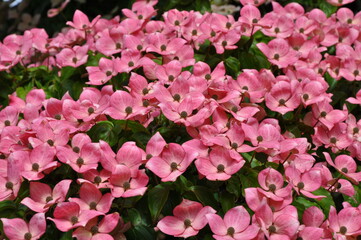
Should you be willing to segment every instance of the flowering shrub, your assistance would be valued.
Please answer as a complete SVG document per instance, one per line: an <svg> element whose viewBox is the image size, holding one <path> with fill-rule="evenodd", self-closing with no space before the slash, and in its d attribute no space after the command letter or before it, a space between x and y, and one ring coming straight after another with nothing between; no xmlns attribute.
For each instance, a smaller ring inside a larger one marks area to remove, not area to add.
<svg viewBox="0 0 361 240"><path fill-rule="evenodd" d="M3 86L16 91L8 97L8 104L0 112L0 214L4 235L9 239L111 239L160 239L173 237L203 239L359 239L361 234L361 171L360 105L361 37L360 13L355 15L346 7L329 16L317 8L307 12L297 2L284 6L272 1L272 11L262 15L258 8L264 1L243 1L239 19L214 13L171 10L164 13L162 20L154 20L156 0L135 1L131 9L122 9L125 18L104 19L99 16L90 20L82 11L76 11L68 29L51 39L43 29L34 28L21 35L8 35L0 45L0 81L8 81ZM351 1L327 1L337 6Z"/></svg>

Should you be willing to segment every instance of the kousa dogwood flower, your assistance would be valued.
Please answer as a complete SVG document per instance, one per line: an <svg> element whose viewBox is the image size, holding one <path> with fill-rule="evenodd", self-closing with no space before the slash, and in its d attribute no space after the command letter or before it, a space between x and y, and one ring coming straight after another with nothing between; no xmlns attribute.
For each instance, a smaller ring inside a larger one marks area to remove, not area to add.
<svg viewBox="0 0 361 240"><path fill-rule="evenodd" d="M102 194L98 188L94 185L86 182L82 184L80 188L79 193L80 198L69 198L69 202L74 202L78 204L79 205L81 210L95 210L104 213L104 214L108 212L111 206L112 202L114 198L112 197L110 193L105 193L103 196Z"/></svg>
<svg viewBox="0 0 361 240"><path fill-rule="evenodd" d="M284 114L297 108L300 104L300 99L299 94L300 96L299 82L297 81L293 81L291 80L290 82L284 81L280 81L278 82L272 87L270 92L265 94L265 99L267 107L274 111Z"/></svg>
<svg viewBox="0 0 361 240"><path fill-rule="evenodd" d="M49 208L53 205L57 203L64 202L70 185L72 181L70 180L62 180L54 186L53 191L48 184L37 182L30 182L30 197L26 197L20 202L25 205L35 212L42 213L47 212Z"/></svg>
<svg viewBox="0 0 361 240"><path fill-rule="evenodd" d="M280 132L279 126L277 121L271 120L270 121L264 120L260 125L256 119L253 124L242 123L242 128L245 133L246 140L250 140L253 146L262 151L268 149L278 150L280 147L280 142L282 139ZM249 147L250 151L252 151L255 149L253 147ZM247 146L244 144L245 151Z"/></svg>
<svg viewBox="0 0 361 240"><path fill-rule="evenodd" d="M361 105L361 90L359 90L356 94L356 98L352 97L347 98L346 101L348 101L348 102L353 104L357 104Z"/></svg>
<svg viewBox="0 0 361 240"><path fill-rule="evenodd" d="M77 101L70 104L69 100L65 106L64 104L64 110L71 111L73 116L84 121L84 122L88 122L101 116L101 115L109 105L110 94L105 93L95 88L90 87L88 88L84 88Z"/></svg>
<svg viewBox="0 0 361 240"><path fill-rule="evenodd" d="M312 114L315 119L323 124L330 130L333 128L336 123L339 123L347 119L347 111L346 109L342 110L334 109L330 103L326 102L319 102L317 103L312 105Z"/></svg>
<svg viewBox="0 0 361 240"><path fill-rule="evenodd" d="M290 47L287 41L281 38L277 38L272 40L267 44L263 43L258 43L257 46L266 56L271 63L281 68L284 68L296 62L297 61L296 52L292 49Z"/></svg>
<svg viewBox="0 0 361 240"><path fill-rule="evenodd" d="M353 2L356 0L328 0L326 1L332 5L336 6L340 6L348 4Z"/></svg>
<svg viewBox="0 0 361 240"><path fill-rule="evenodd" d="M36 240L38 239L45 233L46 229L46 222L44 213L37 213L30 219L29 223L25 222L23 219L17 218L10 219L2 218L1 219L2 222L4 227L4 231L7 237L11 240Z"/></svg>
<svg viewBox="0 0 361 240"><path fill-rule="evenodd" d="M181 61L174 60L167 63L168 64L158 65L156 68L156 76L161 84L167 84L171 83L181 74L182 70L182 66L180 62Z"/></svg>
<svg viewBox="0 0 361 240"><path fill-rule="evenodd" d="M0 201L9 200L13 200L18 194L22 181L21 174L20 176L22 166L20 165L22 164L18 159L14 158L12 154L10 154L7 160L6 171L6 176L0 176Z"/></svg>
<svg viewBox="0 0 361 240"><path fill-rule="evenodd" d="M46 144L47 145L53 149L58 146L65 146L69 139L69 130L65 124L56 126L53 127L50 123L51 122L43 121L37 126L33 125L33 128L36 129L36 133L35 137L29 137L28 140L31 145L32 148L36 148L38 146Z"/></svg>
<svg viewBox="0 0 361 240"><path fill-rule="evenodd" d="M210 116L217 105L213 101L206 105L201 107L205 102L205 98L203 94L196 92L192 92L187 94L177 107L168 102L157 104L161 109L163 113L168 119L173 121L177 123L182 123L188 126L198 126L202 124L206 118ZM193 112L199 108L200 108L194 115Z"/></svg>
<svg viewBox="0 0 361 240"><path fill-rule="evenodd" d="M281 201L286 198L290 196L290 190L288 186L287 187L283 187L284 183L284 180L282 175L276 170L272 168L267 168L263 170L258 174L258 181L262 189L258 188L258 189L261 193L270 198L276 201Z"/></svg>
<svg viewBox="0 0 361 240"><path fill-rule="evenodd" d="M146 167L154 173L159 177L160 177L163 182L170 181L175 181L178 177L180 175L184 173L188 167L192 162L196 156L197 153L193 152L186 152L182 146L178 144L174 143L168 143L163 150L160 156L154 156L147 161Z"/></svg>
<svg viewBox="0 0 361 240"><path fill-rule="evenodd" d="M253 5L257 7L261 5L267 1L265 0L240 0L240 3L245 6L248 5Z"/></svg>
<svg viewBox="0 0 361 240"><path fill-rule="evenodd" d="M320 188L321 184L321 172L320 170L315 168L308 171L304 173L301 173L300 171L293 167L288 167L285 171L286 178L287 178L289 182L292 186L297 192L298 194L302 194L310 198L313 198L319 200L327 196L319 195L315 195L311 192L315 191Z"/></svg>
<svg viewBox="0 0 361 240"><path fill-rule="evenodd" d="M341 210L337 213L335 207L331 205L328 219L329 223L329 227L337 239L346 239L351 236L355 237L360 236L361 232L361 228L360 224L361 220L361 212L359 208L353 207L346 207Z"/></svg>
<svg viewBox="0 0 361 240"><path fill-rule="evenodd" d="M212 213L206 215L208 222L213 233L213 237L217 240L222 240L239 239L248 240L252 239L257 236L259 229L255 224L250 225L250 221L251 219L249 214L246 209L242 206L237 206L227 211L223 220L219 215Z"/></svg>
<svg viewBox="0 0 361 240"><path fill-rule="evenodd" d="M330 146L333 152L337 152L339 150L344 149L351 145L352 141L352 140L347 133L347 125L344 123L336 123L333 128L329 130L327 129L323 126L316 126L315 129L315 133L313 136L313 140L316 145L319 145L324 144L326 148Z"/></svg>
<svg viewBox="0 0 361 240"><path fill-rule="evenodd" d="M73 17L73 21L68 21L67 24L68 25L79 30L88 30L94 26L101 16L99 15L92 20L92 22L90 22L88 17L84 13L79 10L76 10Z"/></svg>
<svg viewBox="0 0 361 240"><path fill-rule="evenodd" d="M236 159L232 158L228 150L224 148L220 147L213 147L213 149L210 153L208 158L203 158L201 157L196 160L195 163L197 170L209 180L215 181L216 180L224 181L229 179L232 175L239 171L240 168L244 165L245 161L240 156Z"/></svg>
<svg viewBox="0 0 361 240"><path fill-rule="evenodd" d="M75 46L72 48L64 48L60 53L56 55L56 60L60 67L70 66L76 68L86 63L88 59L88 53L87 55L88 50L89 50L87 45L83 45L85 46Z"/></svg>
<svg viewBox="0 0 361 240"><path fill-rule="evenodd" d="M167 145L166 141L163 138L159 132L158 132L152 136L149 140L146 146L146 152L145 150L146 155L144 160L148 161L150 159L153 157L160 156L163 151L163 150Z"/></svg>
<svg viewBox="0 0 361 240"><path fill-rule="evenodd" d="M119 90L118 90L111 96L110 101L110 106L103 112L108 115L115 119L121 120L122 119L128 119L140 114L141 116L146 110L146 109L143 105L142 101L140 97L134 97L127 92Z"/></svg>
<svg viewBox="0 0 361 240"><path fill-rule="evenodd" d="M296 216L294 215L293 210L296 210L295 207L291 208L285 208L282 213L272 212L270 206L264 201L262 205L255 212L253 222L257 223L261 230L259 234L260 239L265 236L270 240L275 239L291 239L295 236L300 224L297 218L297 210L296 212Z"/></svg>
<svg viewBox="0 0 361 240"><path fill-rule="evenodd" d="M116 213L109 214L105 216L104 217L98 224L98 220L99 221L97 217L92 219L87 223L85 227L80 227L75 230L72 235L72 236L77 238L79 240L100 240L98 239L107 240L112 240L114 239L109 233L113 231L116 227L120 219L119 213L115 212Z"/></svg>
<svg viewBox="0 0 361 240"><path fill-rule="evenodd" d="M12 106L8 106L6 107L0 111L0 134L4 127L10 126L14 126L18 123L19 110Z"/></svg>
<svg viewBox="0 0 361 240"><path fill-rule="evenodd" d="M58 229L63 232L66 232L72 229L79 227L85 227L89 220L93 219L93 218L104 214L100 212L93 210L81 210L79 205L74 202L61 202L63 203L58 203L55 209L53 214L53 218L49 217L46 219L53 221Z"/></svg>
<svg viewBox="0 0 361 240"><path fill-rule="evenodd" d="M158 222L157 227L160 230L164 233L170 235L177 237L181 237L185 238L197 235L200 230L207 224L207 220L206 215L217 212L214 209L208 206L203 207L200 203L185 199L183 199L182 203L173 209L173 216L167 216L163 218Z"/></svg>
<svg viewBox="0 0 361 240"><path fill-rule="evenodd" d="M147 39L148 43L148 48L147 46L146 52L153 52L157 53L161 55L167 55L174 54L178 51L176 50L180 48L186 43L186 40L179 38L167 39L167 38L164 34L158 33L153 33L149 35L148 35Z"/></svg>
<svg viewBox="0 0 361 240"><path fill-rule="evenodd" d="M36 147L30 152L22 151L17 151L12 154L13 158L17 160L22 163L23 169L22 167L21 175L25 178L29 180L38 180L44 178L44 173L48 173L60 165L57 161L53 161L56 153L56 150L48 145L44 144Z"/></svg>
<svg viewBox="0 0 361 240"><path fill-rule="evenodd" d="M107 185L111 190L112 196L116 198L123 197L123 198L143 195L147 189L147 185L149 181L149 177L145 174L145 170L137 170L136 174L132 173L131 169L124 165L117 165L113 171L109 179L109 184Z"/></svg>
<svg viewBox="0 0 361 240"><path fill-rule="evenodd" d="M263 25L269 24L270 26L271 27L266 27L261 30L264 34L271 37L275 37L278 39L284 39L288 37L292 34L294 27L293 19L290 17L284 14L282 15L278 15L275 11L268 13L258 22ZM271 3L275 6L274 2Z"/></svg>
<svg viewBox="0 0 361 240"><path fill-rule="evenodd" d="M123 49L124 45L123 40L123 35L122 30L119 25L117 25L112 28L108 29L108 28L105 29L99 34L99 38L96 40L95 44L95 48L101 53L102 53L107 56L112 56L113 54L120 53Z"/></svg>
<svg viewBox="0 0 361 240"><path fill-rule="evenodd" d="M76 179L78 180L76 181L80 184L87 182L92 184L98 188L107 188L107 182L110 176L111 176L111 172L104 169L100 170L102 171L98 171L95 169L90 169L82 174L83 178Z"/></svg>
<svg viewBox="0 0 361 240"><path fill-rule="evenodd" d="M117 75L117 73L115 70L114 61L114 57L113 59L101 58L99 61L99 66L95 67L91 66L85 68L89 74L89 82L87 82L87 84L96 85L101 85L107 82L113 77Z"/></svg>
<svg viewBox="0 0 361 240"><path fill-rule="evenodd" d="M357 168L357 165L353 158L347 155L339 155L332 161L330 154L326 152L323 152L323 153L328 164L335 168L337 171L348 179L354 184L357 185L361 179L361 172L356 172Z"/></svg>
<svg viewBox="0 0 361 240"><path fill-rule="evenodd" d="M73 168L74 171L81 173L83 173L91 169L95 169L98 167L98 163L100 159L100 153L99 151L100 147L94 143L87 143L82 146L82 147L79 152L76 152L68 146L69 147L65 147L59 146L57 149L57 156L60 161L69 165Z"/></svg>

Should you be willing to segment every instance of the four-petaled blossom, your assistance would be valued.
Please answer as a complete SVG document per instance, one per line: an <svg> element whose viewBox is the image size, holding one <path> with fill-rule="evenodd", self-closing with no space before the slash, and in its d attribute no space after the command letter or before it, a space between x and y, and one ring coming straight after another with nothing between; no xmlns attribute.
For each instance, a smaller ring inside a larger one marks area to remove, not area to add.
<svg viewBox="0 0 361 240"><path fill-rule="evenodd" d="M157 227L163 232L169 235L172 235L176 237L181 237L185 238L197 235L199 231L207 224L206 214L216 213L214 209L209 206L203 207L200 203L185 199L183 199L182 203L174 208L173 213L174 216L167 216L162 219L158 222Z"/></svg>

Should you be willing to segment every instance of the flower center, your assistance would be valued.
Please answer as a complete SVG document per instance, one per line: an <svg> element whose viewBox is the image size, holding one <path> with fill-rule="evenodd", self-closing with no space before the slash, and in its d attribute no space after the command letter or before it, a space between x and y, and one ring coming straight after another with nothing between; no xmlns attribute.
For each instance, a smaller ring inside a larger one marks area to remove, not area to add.
<svg viewBox="0 0 361 240"><path fill-rule="evenodd" d="M297 185L297 186L299 189L303 189L304 187L305 186L303 182L299 182Z"/></svg>
<svg viewBox="0 0 361 240"><path fill-rule="evenodd" d="M52 196L48 196L45 201L47 202L45 203L47 203L53 200Z"/></svg>
<svg viewBox="0 0 361 240"><path fill-rule="evenodd" d="M344 235L345 233L346 235L347 230L348 229L344 226L341 226L340 229L340 233Z"/></svg>
<svg viewBox="0 0 361 240"><path fill-rule="evenodd" d="M94 235L99 232L99 230L97 226L92 226L90 230L90 232Z"/></svg>
<svg viewBox="0 0 361 240"><path fill-rule="evenodd" d="M79 153L80 152L80 148L76 146L74 148L73 146L73 150L75 153Z"/></svg>
<svg viewBox="0 0 361 240"><path fill-rule="evenodd" d="M275 184L271 184L268 186L270 191L273 192L276 190L276 185Z"/></svg>
<svg viewBox="0 0 361 240"><path fill-rule="evenodd" d="M11 122L9 120L5 120L4 123L5 126L10 126Z"/></svg>
<svg viewBox="0 0 361 240"><path fill-rule="evenodd" d="M189 219L185 219L184 222L185 227L187 228L191 226L191 220Z"/></svg>
<svg viewBox="0 0 361 240"><path fill-rule="evenodd" d="M173 171L177 170L178 164L176 162L172 162L170 166L172 171Z"/></svg>
<svg viewBox="0 0 361 240"><path fill-rule="evenodd" d="M76 164L80 167L84 164L84 160L83 159L79 157L76 161Z"/></svg>
<svg viewBox="0 0 361 240"><path fill-rule="evenodd" d="M94 183L98 184L101 183L101 177L100 176L96 176L94 179Z"/></svg>
<svg viewBox="0 0 361 240"><path fill-rule="evenodd" d="M91 114L95 112L94 108L93 107L89 107L88 110L87 110L89 114Z"/></svg>
<svg viewBox="0 0 361 240"><path fill-rule="evenodd" d="M32 171L38 172L39 170L39 164L37 163L33 163L32 166Z"/></svg>
<svg viewBox="0 0 361 240"><path fill-rule="evenodd" d="M72 216L70 220L70 221L73 225L77 223L78 221L78 217L76 216Z"/></svg>
<svg viewBox="0 0 361 240"><path fill-rule="evenodd" d="M29 232L28 232L24 234L24 239L26 240L30 240L32 238L32 234Z"/></svg>
<svg viewBox="0 0 361 240"><path fill-rule="evenodd" d="M227 230L227 235L233 236L235 232L235 229L233 227L229 227Z"/></svg>
<svg viewBox="0 0 361 240"><path fill-rule="evenodd" d="M5 185L6 189L12 190L13 188L13 183L9 181L8 182L7 181Z"/></svg>
<svg viewBox="0 0 361 240"><path fill-rule="evenodd" d="M173 97L174 101L175 101L179 102L181 97L180 96L179 94L175 94Z"/></svg>
<svg viewBox="0 0 361 240"><path fill-rule="evenodd" d="M92 210L96 210L97 203L93 201L93 203L92 201L89 205L89 208Z"/></svg>
<svg viewBox="0 0 361 240"><path fill-rule="evenodd" d="M219 164L217 167L217 172L219 173L224 172L225 168L226 167L222 164Z"/></svg>
<svg viewBox="0 0 361 240"><path fill-rule="evenodd" d="M123 183L123 187L125 191L129 189L130 189L130 183L127 181Z"/></svg>
<svg viewBox="0 0 361 240"><path fill-rule="evenodd" d="M269 232L271 233L275 233L276 231L276 227L273 225L272 224L269 228Z"/></svg>
<svg viewBox="0 0 361 240"><path fill-rule="evenodd" d="M345 167L341 169L342 172L347 173L348 173L348 169Z"/></svg>
<svg viewBox="0 0 361 240"><path fill-rule="evenodd" d="M147 154L146 157L147 161L148 160L153 157L152 154Z"/></svg>
<svg viewBox="0 0 361 240"><path fill-rule="evenodd" d="M186 118L188 114L187 113L186 111L182 111L180 114L181 119L182 118Z"/></svg>
<svg viewBox="0 0 361 240"><path fill-rule="evenodd" d="M125 108L125 113L130 114L132 113L132 107L129 106Z"/></svg>

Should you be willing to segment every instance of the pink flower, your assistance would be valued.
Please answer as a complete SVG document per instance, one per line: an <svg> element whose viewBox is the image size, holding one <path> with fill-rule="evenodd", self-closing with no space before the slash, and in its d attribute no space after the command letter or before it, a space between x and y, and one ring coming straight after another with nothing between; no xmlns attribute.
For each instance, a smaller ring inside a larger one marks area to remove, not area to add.
<svg viewBox="0 0 361 240"><path fill-rule="evenodd" d="M84 13L79 10L76 10L73 17L73 21L68 21L67 24L68 25L80 30L87 30L93 27L96 22L98 21L101 16L99 15L90 22L88 18Z"/></svg>
<svg viewBox="0 0 361 240"><path fill-rule="evenodd" d="M116 198L123 197L123 198L143 195L147 189L147 185L149 181L148 177L145 173L145 169L139 170L134 174L127 166L123 165L117 165L115 169L110 177L108 186L111 190L112 196Z"/></svg>
<svg viewBox="0 0 361 240"><path fill-rule="evenodd" d="M265 95L265 98L267 107L274 111L284 114L295 109L300 105L300 101L299 82L294 80L289 81L291 82L284 81L280 81L278 82L272 87L270 92Z"/></svg>
<svg viewBox="0 0 361 240"><path fill-rule="evenodd" d="M100 159L100 155L99 148L95 143L86 143L80 150L80 151L75 152L74 150L69 147L58 147L58 151L57 156L61 162L68 164L73 168L75 172L83 173L91 169L95 169L98 167L98 163Z"/></svg>
<svg viewBox="0 0 361 240"><path fill-rule="evenodd" d="M26 223L23 219L17 218L11 219L1 218L4 227L4 231L7 237L11 240L36 240L40 238L45 232L46 228L46 224L45 217L44 213L37 213L30 219L29 223Z"/></svg>
<svg viewBox="0 0 361 240"><path fill-rule="evenodd" d="M170 181L175 181L180 174L184 173L195 157L194 151L193 153L186 152L181 145L174 143L169 143L163 150L162 154L159 156L155 156L148 160L145 166L163 180L163 182Z"/></svg>
<svg viewBox="0 0 361 240"><path fill-rule="evenodd" d="M99 65L98 67L94 67L92 66L86 67L87 72L89 73L89 82L87 82L87 84L96 85L101 85L109 81L112 77L117 75L117 72L115 71L114 60L113 62L114 59L101 58L99 61Z"/></svg>
<svg viewBox="0 0 361 240"><path fill-rule="evenodd" d="M80 206L81 210L95 210L104 213L104 214L108 212L111 206L112 202L114 198L112 197L110 193L105 193L103 196L102 194L98 188L94 185L86 182L82 184L80 188L79 193L80 198L69 198L69 202L75 202Z"/></svg>
<svg viewBox="0 0 361 240"><path fill-rule="evenodd" d="M336 6L340 6L348 4L353 2L356 0L328 0L326 1L332 5Z"/></svg>
<svg viewBox="0 0 361 240"><path fill-rule="evenodd" d="M89 220L100 215L103 215L103 213L93 210L83 210L81 211L80 207L77 203L73 202L62 202L64 203L59 203L55 209L53 214L54 218L47 217L49 218L46 218L52 221L53 221L58 229L63 232L66 232L70 230L81 226L83 227L87 224Z"/></svg>
<svg viewBox="0 0 361 240"><path fill-rule="evenodd" d="M111 240L115 239L110 235L107 233L109 233L115 229L120 219L119 213L116 212L105 216L104 217L98 224L98 218L96 217L89 221L85 227L80 227L75 230L72 235L72 236L77 238L79 240L100 240L98 239L107 240Z"/></svg>
<svg viewBox="0 0 361 240"><path fill-rule="evenodd" d="M43 144L36 147L30 152L21 151L17 151L13 153L13 157L19 159L19 161L23 161L23 169L21 173L23 177L29 180L38 180L44 177L43 171L48 173L60 165L57 161L54 161L55 154L56 152L54 148L52 148L47 144Z"/></svg>
<svg viewBox="0 0 361 240"><path fill-rule="evenodd" d="M260 207L255 213L254 217L254 221L257 222L260 227L261 231L259 235L261 238L259 239L263 239L262 236L266 236L269 239L291 239L295 236L297 231L299 227L299 223L297 217L297 212L295 206L289 206L289 208L285 208L279 212L272 212L271 208L266 204L268 203L264 202Z"/></svg>
<svg viewBox="0 0 361 240"><path fill-rule="evenodd" d="M324 155L328 164L329 164L333 167L341 174L351 181L353 184L357 185L361 179L361 172L356 172L357 168L357 164L356 164L354 159L351 157L347 155L338 155L333 162L328 152L323 152Z"/></svg>
<svg viewBox="0 0 361 240"><path fill-rule="evenodd" d="M80 66L86 63L88 58L88 53L87 55L88 49L88 45L83 45L85 46L75 46L72 48L65 48L59 53L56 56L57 63L61 66L60 67L70 66L75 68Z"/></svg>
<svg viewBox="0 0 361 240"><path fill-rule="evenodd" d="M361 232L361 224L360 226L361 218L361 212L359 208L353 207L347 207L343 208L340 212L337 213L335 208L331 205L328 219L329 221L329 227L333 233L337 238L338 239L347 239L347 237L354 236L354 237L359 236L360 236Z"/></svg>
<svg viewBox="0 0 361 240"><path fill-rule="evenodd" d="M52 191L49 185L43 183L37 182L30 182L30 197L25 198L20 202L32 210L40 213L47 212L50 207L55 203L64 202L72 180L63 180L56 184Z"/></svg>
<svg viewBox="0 0 361 240"><path fill-rule="evenodd" d="M297 61L296 52L292 49L290 47L287 41L281 38L277 38L272 40L267 44L263 43L258 43L257 46L266 56L271 63L281 68L284 68L296 62Z"/></svg>
<svg viewBox="0 0 361 240"><path fill-rule="evenodd" d="M222 240L239 239L248 240L252 239L257 236L259 229L256 225L250 225L250 216L246 209L242 206L238 206L229 210L225 215L223 220L219 215L213 213L207 214L206 217L209 223L211 229L214 234L213 237L217 240Z"/></svg>
<svg viewBox="0 0 361 240"><path fill-rule="evenodd" d="M229 152L227 149L220 147L214 147L210 154L208 158L198 158L195 162L198 171L203 175L209 180L214 180L212 181L218 180L223 181L227 180L234 174L239 171L240 168L244 165L245 161L239 156L237 160L231 157Z"/></svg>
<svg viewBox="0 0 361 240"><path fill-rule="evenodd" d="M285 171L286 178L287 178L289 182L297 192L299 194L301 193L306 196L310 198L313 198L319 200L327 196L319 195L315 195L311 193L311 192L315 191L320 188L321 184L321 172L318 168L313 168L305 173L301 173L300 171L293 167L288 167Z"/></svg>
<svg viewBox="0 0 361 240"><path fill-rule="evenodd" d="M172 235L176 237L181 237L185 238L197 235L199 231L207 224L206 214L215 213L216 211L212 208L208 206L204 207L200 203L185 199L183 199L182 203L174 208L173 212L174 216L167 216L162 219L158 222L157 227L163 232L169 235Z"/></svg>

